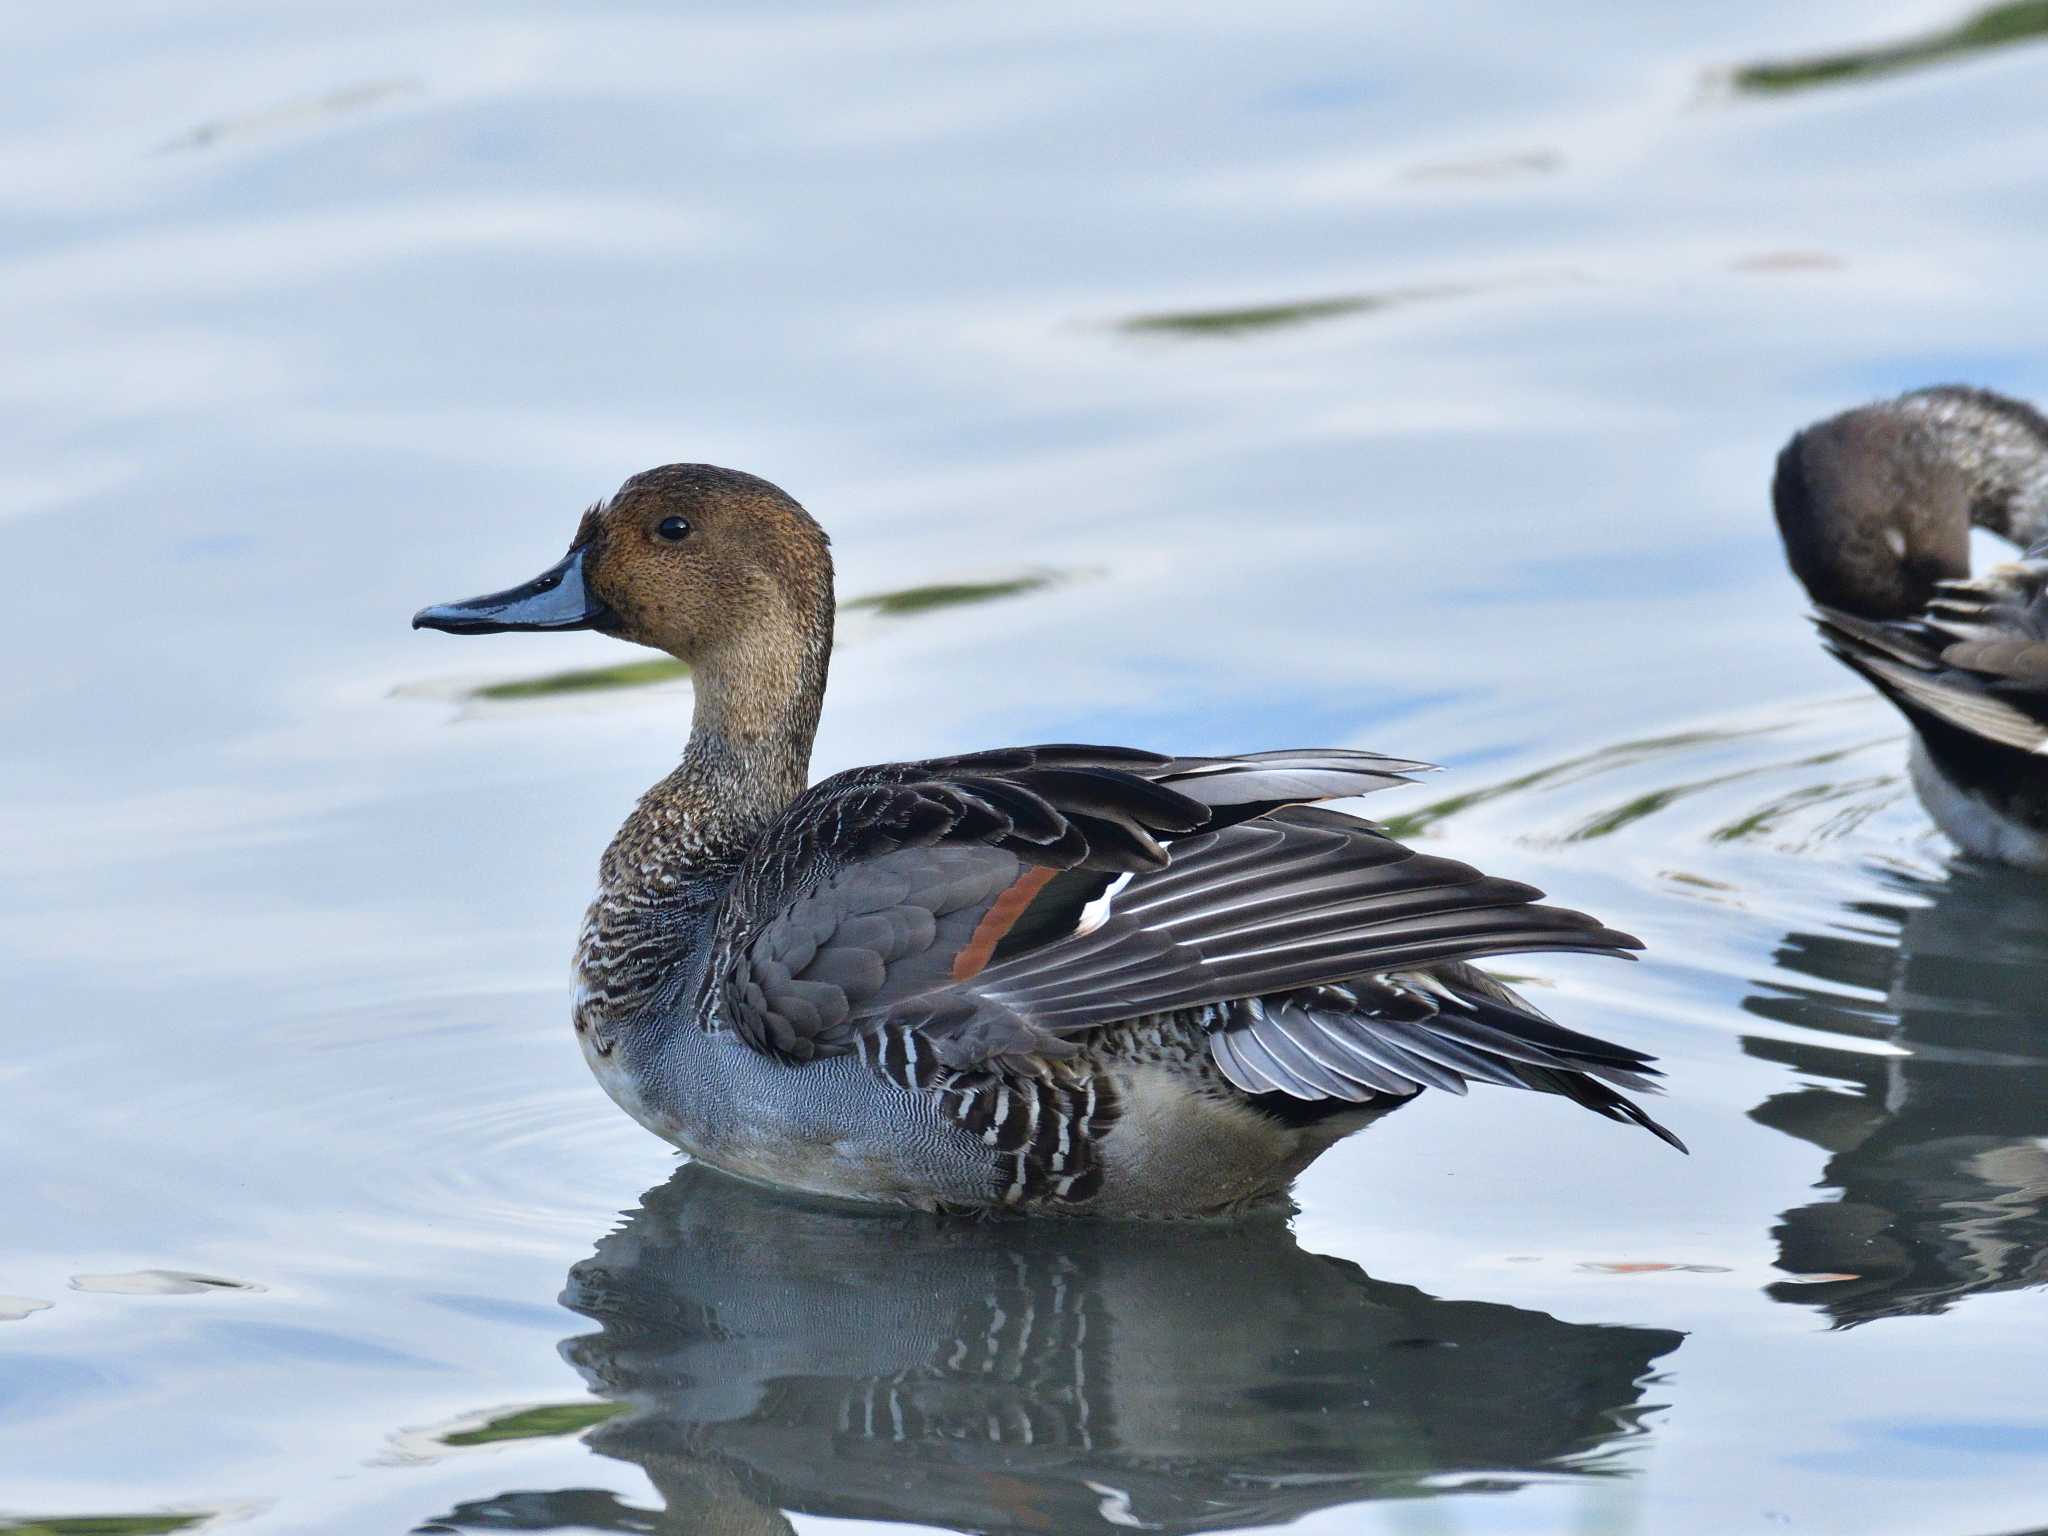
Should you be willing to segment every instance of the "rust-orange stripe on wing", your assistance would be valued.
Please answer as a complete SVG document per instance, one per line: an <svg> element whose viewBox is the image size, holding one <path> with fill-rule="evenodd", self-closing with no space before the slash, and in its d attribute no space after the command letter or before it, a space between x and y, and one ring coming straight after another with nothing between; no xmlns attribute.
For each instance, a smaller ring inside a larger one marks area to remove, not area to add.
<svg viewBox="0 0 2048 1536"><path fill-rule="evenodd" d="M1038 893L1058 872L1045 866L1029 869L998 896L955 959L951 973L954 980L965 981L985 968L999 943L1015 924Z"/></svg>

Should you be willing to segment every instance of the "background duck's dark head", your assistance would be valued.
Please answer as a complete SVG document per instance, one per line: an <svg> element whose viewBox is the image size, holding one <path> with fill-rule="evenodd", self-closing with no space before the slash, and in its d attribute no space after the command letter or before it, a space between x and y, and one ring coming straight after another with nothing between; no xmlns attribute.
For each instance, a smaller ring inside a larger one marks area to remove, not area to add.
<svg viewBox="0 0 2048 1536"><path fill-rule="evenodd" d="M1970 490L1965 472L1941 453L1939 444L1919 420L1888 405L1857 408L1808 427L1793 437L1778 457L1772 488L1774 507L1790 568L1817 604L1871 619L1902 618L1921 611L1932 598L1937 581L1966 577L1969 570Z"/></svg>

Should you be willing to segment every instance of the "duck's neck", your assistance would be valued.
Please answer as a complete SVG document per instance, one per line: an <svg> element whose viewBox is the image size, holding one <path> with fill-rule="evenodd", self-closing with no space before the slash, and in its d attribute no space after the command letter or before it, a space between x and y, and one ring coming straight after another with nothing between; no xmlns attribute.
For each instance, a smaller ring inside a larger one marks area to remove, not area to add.
<svg viewBox="0 0 2048 1536"><path fill-rule="evenodd" d="M805 787L821 707L829 656L829 637L825 643L778 657L720 657L698 664L693 725L679 766L649 793L648 799L663 798L671 811L681 811L704 860L717 866L742 855Z"/></svg>
<svg viewBox="0 0 2048 1536"><path fill-rule="evenodd" d="M644 795L606 855L604 885L618 895L660 902L685 884L727 874L805 786L827 677L831 638L829 614L821 624L740 636L699 657L694 670L695 702L691 733L678 766Z"/></svg>
<svg viewBox="0 0 2048 1536"><path fill-rule="evenodd" d="M1962 474L1970 521L2026 548L2048 537L2048 419L2028 404L1989 391L1960 386L1944 386L1908 393L1897 404L1930 430L1940 458Z"/></svg>
<svg viewBox="0 0 2048 1536"><path fill-rule="evenodd" d="M820 620L752 641L743 638L698 658L694 671L695 701L691 734L678 767L644 794L601 858L599 887L578 940L577 1029L608 1037L633 1020L679 966L691 963L708 940L717 902L741 861L804 786L824 691L831 644L830 607Z"/></svg>

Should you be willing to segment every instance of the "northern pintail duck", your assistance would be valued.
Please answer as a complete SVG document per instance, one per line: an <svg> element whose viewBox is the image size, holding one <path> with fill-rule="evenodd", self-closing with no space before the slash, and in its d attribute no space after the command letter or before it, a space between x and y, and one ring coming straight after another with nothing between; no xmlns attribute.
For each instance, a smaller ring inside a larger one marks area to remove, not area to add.
<svg viewBox="0 0 2048 1536"><path fill-rule="evenodd" d="M1463 1094L1470 1080L1536 1089L1678 1141L1614 1088L1650 1090L1648 1057L1556 1025L1471 960L1542 949L1620 955L1641 945L1583 914L1537 904L1539 891L1411 850L1367 822L1310 804L1398 785L1421 764L1335 748L1182 758L1111 746L1031 746L850 770L805 788L831 648L835 604L827 536L797 502L763 479L706 465L672 465L639 474L583 517L567 556L523 587L420 611L413 624L458 633L591 628L667 651L693 668L695 720L679 766L646 793L607 849L577 949L574 1024L592 1071L631 1117L697 1158L743 1177L819 1193L932 1208L1171 1216L1230 1210L1280 1198L1303 1167L1339 1139L1429 1086Z"/></svg>
<svg viewBox="0 0 2048 1536"><path fill-rule="evenodd" d="M2027 404L1981 389L1943 385L1845 412L1795 434L1777 460L1772 497L1789 564L1815 603L1815 619L1831 652L1867 679L1906 716L1914 731L1909 767L1915 788L1936 823L1966 854L2048 872L2048 419ZM1971 580L1969 538L1974 524L2024 549L2024 557Z"/></svg>

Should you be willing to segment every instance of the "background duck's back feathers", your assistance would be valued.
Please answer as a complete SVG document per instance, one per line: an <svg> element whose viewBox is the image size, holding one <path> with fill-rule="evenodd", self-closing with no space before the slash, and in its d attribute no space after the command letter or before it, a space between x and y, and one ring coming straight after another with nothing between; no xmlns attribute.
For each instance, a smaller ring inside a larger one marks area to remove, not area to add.
<svg viewBox="0 0 2048 1536"><path fill-rule="evenodd" d="M1985 742L2031 754L2048 750L2048 543L2034 547L2023 560L2003 565L1974 580L1943 582L1923 617L1904 620L1874 621L1822 606L1814 617L1831 652L1872 682L1916 722L1960 732Z"/></svg>

